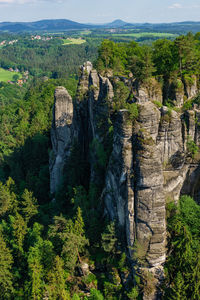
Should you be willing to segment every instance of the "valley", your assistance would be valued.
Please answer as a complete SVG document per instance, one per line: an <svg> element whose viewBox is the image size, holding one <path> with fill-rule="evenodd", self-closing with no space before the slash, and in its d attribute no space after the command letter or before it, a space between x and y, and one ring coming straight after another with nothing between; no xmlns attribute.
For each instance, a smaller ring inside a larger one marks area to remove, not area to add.
<svg viewBox="0 0 200 300"><path fill-rule="evenodd" d="M31 22L0 22L0 246L0 299L69 300L159 300L164 299L199 300L200 290L200 144L200 22L190 22L151 24L127 23L121 20L103 24L85 24L62 19Z"/></svg>

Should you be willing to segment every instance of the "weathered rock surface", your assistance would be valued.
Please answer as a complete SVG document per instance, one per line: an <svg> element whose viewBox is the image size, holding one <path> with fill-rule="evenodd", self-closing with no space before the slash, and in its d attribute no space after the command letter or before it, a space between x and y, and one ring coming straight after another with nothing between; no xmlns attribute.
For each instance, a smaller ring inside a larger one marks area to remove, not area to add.
<svg viewBox="0 0 200 300"><path fill-rule="evenodd" d="M162 161L164 165L168 164L170 159L175 153L179 151L180 152L184 151L184 143L182 135L182 124L180 114L174 111L170 111L167 107L163 106L161 109L161 116L159 124L159 128L158 133L156 138L156 142L158 146L161 155Z"/></svg>
<svg viewBox="0 0 200 300"><path fill-rule="evenodd" d="M156 266L162 264L165 260L165 200L163 188L164 180L162 170L162 157L156 142L156 137L158 133L159 119L160 116L159 111L151 102L147 102L140 106L140 113L137 122L133 129L129 119L128 111L122 109L118 114L117 122L115 124L113 150L111 155L106 178L106 186L104 191L104 195L106 206L108 213L112 219L117 219L120 226L125 228L128 246L132 247L135 241L141 246L141 251L148 261L150 266Z"/></svg>
<svg viewBox="0 0 200 300"><path fill-rule="evenodd" d="M53 111L53 119L51 132L52 150L50 157L50 189L51 193L54 193L61 182L63 173L63 169L66 159L69 155L73 140L73 116L74 110L71 96L64 87L58 87L55 91L54 97L55 101Z"/></svg>
<svg viewBox="0 0 200 300"><path fill-rule="evenodd" d="M92 64L90 62L86 62L81 68L81 74L78 87L77 100L78 103L79 119L78 121L81 128L81 132L79 140L81 143L86 152L86 156L90 164L90 182L93 183L98 182L103 180L99 178L98 172L96 172L97 150L100 143L104 147L108 143L109 133L109 110L113 96L114 96L113 87L111 83L108 78L102 77L96 70L92 68Z"/></svg>
<svg viewBox="0 0 200 300"><path fill-rule="evenodd" d="M126 234L128 245L132 246L135 239L134 216L135 211L134 202L133 179L132 175L133 165L132 132L132 124L128 123L128 110L120 110L115 123L114 132L113 150L110 159L108 167L105 181L106 185L103 194L105 202L107 213L112 220L118 219L117 220L125 235Z"/></svg>
<svg viewBox="0 0 200 300"><path fill-rule="evenodd" d="M192 75L190 79L189 80L189 81L185 79L185 80L184 84L185 82L186 95L188 99L192 99L191 98L196 96L198 92L197 81L197 79L195 75Z"/></svg>
<svg viewBox="0 0 200 300"><path fill-rule="evenodd" d="M98 74L89 61L82 66L76 100L74 106L71 98L65 88L59 86L55 92L54 116L51 134L53 148L50 163L51 193L55 192L62 179L63 168L69 156L74 139L77 139L84 158L90 166L89 183L101 183L102 193L101 199L104 199L105 213L111 220L115 220L120 229L122 242L126 245L130 258L134 260L133 246L136 246L140 257L140 269L148 270L155 275L156 286L163 275L163 267L166 257L166 217L165 209L166 201L178 201L180 194L188 193L200 201L200 171L198 163L188 155L187 146L188 139L195 141L198 146L200 145L200 112L196 107L183 113L172 110L165 106L159 109L152 101L156 100L162 103L163 99L161 84L153 78L147 83L139 86L133 79L127 78L129 88L133 88L133 97L138 104L139 115L132 123L128 109L121 109L115 116L112 111L113 87L109 79ZM185 90L187 90L188 97L192 97L197 91L195 80L192 86L188 87L179 82L177 86L170 86L169 90L177 106L182 106ZM99 145L105 150L110 141L109 131L111 120L114 128L112 150L108 162L104 164L105 171L99 175L97 171ZM156 299L155 292L151 295L144 295L144 299Z"/></svg>
<svg viewBox="0 0 200 300"><path fill-rule="evenodd" d="M134 95L137 100L138 103L142 103L147 102L150 100L153 101L157 101L161 103L163 102L162 87L160 83L154 78L152 78L147 81L147 82L141 84L136 80L133 81L133 89Z"/></svg>

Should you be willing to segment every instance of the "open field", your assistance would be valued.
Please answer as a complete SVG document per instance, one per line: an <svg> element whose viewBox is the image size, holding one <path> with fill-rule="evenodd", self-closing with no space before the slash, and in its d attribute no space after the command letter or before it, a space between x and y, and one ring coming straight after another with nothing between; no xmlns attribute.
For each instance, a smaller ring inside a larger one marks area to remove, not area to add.
<svg viewBox="0 0 200 300"><path fill-rule="evenodd" d="M13 76L15 75L19 75L19 78L21 78L21 74L16 72L11 72L6 70L2 68L0 68L0 82L2 81L7 82L8 80L12 81L13 80Z"/></svg>
<svg viewBox="0 0 200 300"><path fill-rule="evenodd" d="M66 39L63 39L63 45L70 45L74 44L77 45L82 44L86 42L84 39L78 38L70 38Z"/></svg>
<svg viewBox="0 0 200 300"><path fill-rule="evenodd" d="M176 38L178 35L177 34L167 33L148 32L139 32L137 33L126 33L112 34L113 37L130 37L137 38L146 37L163 38Z"/></svg>
<svg viewBox="0 0 200 300"><path fill-rule="evenodd" d="M92 31L90 30L83 30L85 31L81 31L80 34L83 35L88 35L92 33Z"/></svg>

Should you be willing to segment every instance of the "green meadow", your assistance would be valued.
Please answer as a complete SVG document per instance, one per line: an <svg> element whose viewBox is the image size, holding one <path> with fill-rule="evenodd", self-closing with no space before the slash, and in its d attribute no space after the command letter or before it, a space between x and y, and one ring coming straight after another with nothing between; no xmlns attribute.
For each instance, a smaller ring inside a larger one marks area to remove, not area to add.
<svg viewBox="0 0 200 300"><path fill-rule="evenodd" d="M76 38L70 38L66 39L61 40L63 41L63 45L69 45L76 44L77 45L82 44L86 42L84 39Z"/></svg>
<svg viewBox="0 0 200 300"><path fill-rule="evenodd" d="M176 34L168 33L150 32L139 32L137 33L126 33L112 34L113 37L130 37L137 38L146 37L163 38L175 38L179 35Z"/></svg>
<svg viewBox="0 0 200 300"><path fill-rule="evenodd" d="M13 80L13 76L15 75L19 75L19 78L21 78L21 74L16 72L11 72L2 68L0 68L0 82L2 81L7 82L8 80L12 81Z"/></svg>

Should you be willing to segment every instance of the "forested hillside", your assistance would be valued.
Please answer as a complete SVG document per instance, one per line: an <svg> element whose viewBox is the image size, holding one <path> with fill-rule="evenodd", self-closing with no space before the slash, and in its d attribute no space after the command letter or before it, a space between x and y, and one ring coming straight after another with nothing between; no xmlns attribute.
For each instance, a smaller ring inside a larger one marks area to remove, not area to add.
<svg viewBox="0 0 200 300"><path fill-rule="evenodd" d="M164 39L155 41L151 46L140 45L136 42L120 43L104 40L98 50L98 58L95 43L78 45L63 46L58 39L49 42L24 40L15 45L0 48L0 66L7 69L11 67L30 72L31 78L24 86L0 82L0 299L99 300L151 299L156 295L157 299L200 299L200 218L199 197L200 186L199 177L200 113L200 32L194 35L190 33L172 41ZM63 119L72 139L59 185L54 193L50 193L50 174L49 163L56 160L56 154L52 150L51 135L56 126L54 90L59 86L66 88L72 98L66 96L73 108L73 120ZM134 201L134 207L128 208L130 224L121 225L120 221L128 215L119 209L120 205L125 209L130 205L130 201ZM78 73L78 66L87 60L95 61L94 66L98 70L83 68ZM154 258L164 272L156 275L150 271L155 268ZM166 256L160 263L156 244L162 249ZM149 183L154 176L162 181L159 187ZM157 215L163 231L153 227ZM159 236L155 243L149 243L149 236L154 237L155 231ZM135 230L133 240L127 229L129 225ZM143 224L149 228L148 234L141 235ZM164 139L166 151L161 144ZM146 217L154 220L150 224ZM140 243L144 235L146 240ZM180 186L175 185L180 180Z"/></svg>
<svg viewBox="0 0 200 300"><path fill-rule="evenodd" d="M25 36L19 35L14 38L19 38L18 42L13 45L7 45L6 47L0 48L0 67L7 69L11 68L15 69L17 67L21 72L28 70L32 76L47 76L53 78L65 78L68 76L77 74L79 66L85 61L89 59L93 62L97 55L97 48L95 42L90 41L81 45L73 45L63 46L63 38L54 38L48 41L40 40L32 40L30 35ZM4 35L5 40L11 40L15 35Z"/></svg>

